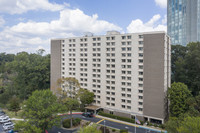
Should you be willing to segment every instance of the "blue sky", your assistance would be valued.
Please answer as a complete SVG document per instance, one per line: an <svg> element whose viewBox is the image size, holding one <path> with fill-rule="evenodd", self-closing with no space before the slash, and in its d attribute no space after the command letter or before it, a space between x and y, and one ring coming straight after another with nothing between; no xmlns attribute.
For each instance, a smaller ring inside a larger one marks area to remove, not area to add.
<svg viewBox="0 0 200 133"><path fill-rule="evenodd" d="M65 38L75 36L82 36L84 32L91 32L97 35L105 34L109 30L117 30L123 33L141 32L152 31L166 31L166 12L167 0L0 0L0 52L13 53L24 51L32 53L41 48L45 49L48 54L50 51L50 38Z"/></svg>

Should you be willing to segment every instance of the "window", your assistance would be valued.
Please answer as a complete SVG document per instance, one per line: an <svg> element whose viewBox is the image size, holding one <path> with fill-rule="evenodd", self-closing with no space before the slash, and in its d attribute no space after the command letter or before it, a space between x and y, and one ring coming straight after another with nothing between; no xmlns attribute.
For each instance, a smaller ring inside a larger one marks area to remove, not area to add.
<svg viewBox="0 0 200 133"><path fill-rule="evenodd" d="M131 97L131 94L127 94L127 97Z"/></svg>
<svg viewBox="0 0 200 133"><path fill-rule="evenodd" d="M139 63L143 63L143 60L141 59L139 59Z"/></svg>
<svg viewBox="0 0 200 133"><path fill-rule="evenodd" d="M131 36L127 36L128 39L131 39Z"/></svg>
<svg viewBox="0 0 200 133"><path fill-rule="evenodd" d="M108 102L105 104L110 105L110 103Z"/></svg>
<svg viewBox="0 0 200 133"><path fill-rule="evenodd" d="M131 51L131 47L129 47L128 46L127 51Z"/></svg>
<svg viewBox="0 0 200 133"><path fill-rule="evenodd" d="M125 105L121 105L122 108L125 108Z"/></svg>
<svg viewBox="0 0 200 133"><path fill-rule="evenodd" d="M125 88L121 88L122 91L125 91Z"/></svg>
<svg viewBox="0 0 200 133"><path fill-rule="evenodd" d="M106 97L107 100L110 100L110 97Z"/></svg>
<svg viewBox="0 0 200 133"><path fill-rule="evenodd" d="M139 93L143 93L143 90L139 90L138 89Z"/></svg>
<svg viewBox="0 0 200 133"><path fill-rule="evenodd" d="M139 81L143 81L143 78L139 78Z"/></svg>
<svg viewBox="0 0 200 133"><path fill-rule="evenodd" d="M102 40L100 39L102 38L97 38L98 41Z"/></svg>
<svg viewBox="0 0 200 133"><path fill-rule="evenodd" d="M112 92L112 95L115 95L115 92Z"/></svg>
<svg viewBox="0 0 200 133"><path fill-rule="evenodd" d="M130 57L131 57L131 53L127 53L127 56Z"/></svg>
<svg viewBox="0 0 200 133"><path fill-rule="evenodd" d="M96 38L93 38L93 41L96 41Z"/></svg>
<svg viewBox="0 0 200 133"><path fill-rule="evenodd" d="M111 40L115 40L115 37L111 37Z"/></svg>
<svg viewBox="0 0 200 133"><path fill-rule="evenodd" d="M130 92L131 92L131 88L127 88L127 91Z"/></svg>
<svg viewBox="0 0 200 133"><path fill-rule="evenodd" d="M139 111L143 111L143 108L138 108Z"/></svg>
<svg viewBox="0 0 200 133"><path fill-rule="evenodd" d="M110 40L110 37L106 37L107 40Z"/></svg>
<svg viewBox="0 0 200 133"><path fill-rule="evenodd" d="M127 106L127 109L131 109L131 106Z"/></svg>
<svg viewBox="0 0 200 133"><path fill-rule="evenodd" d="M124 96L125 98L125 94L121 94L123 98Z"/></svg>
<svg viewBox="0 0 200 133"><path fill-rule="evenodd" d="M131 103L131 100L127 100L127 103Z"/></svg>
<svg viewBox="0 0 200 133"><path fill-rule="evenodd" d="M138 102L139 105L143 105L143 102Z"/></svg>
<svg viewBox="0 0 200 133"><path fill-rule="evenodd" d="M143 47L139 47L139 51L142 51L143 49Z"/></svg>
<svg viewBox="0 0 200 133"><path fill-rule="evenodd" d="M143 99L143 96L139 96L139 99Z"/></svg>
<svg viewBox="0 0 200 133"><path fill-rule="evenodd" d="M143 53L139 53L139 57L143 57Z"/></svg>
<svg viewBox="0 0 200 133"><path fill-rule="evenodd" d="M127 42L127 45L131 45L131 42Z"/></svg>
<svg viewBox="0 0 200 133"><path fill-rule="evenodd" d="M122 39L126 39L126 36L122 36Z"/></svg>
<svg viewBox="0 0 200 133"><path fill-rule="evenodd" d="M123 46L122 51L126 51L126 48L124 47Z"/></svg>
<svg viewBox="0 0 200 133"><path fill-rule="evenodd" d="M143 75L143 72L139 72L139 75Z"/></svg>
<svg viewBox="0 0 200 133"><path fill-rule="evenodd" d="M125 103L125 99L121 99L121 102Z"/></svg>
<svg viewBox="0 0 200 133"><path fill-rule="evenodd" d="M143 87L143 84L139 84L139 87Z"/></svg>
<svg viewBox="0 0 200 133"><path fill-rule="evenodd" d="M126 45L126 42L122 42L122 45Z"/></svg>
<svg viewBox="0 0 200 133"><path fill-rule="evenodd" d="M115 104L113 103L111 103L111 106L115 106Z"/></svg>
<svg viewBox="0 0 200 133"><path fill-rule="evenodd" d="M143 38L143 35L139 35L139 38Z"/></svg>
<svg viewBox="0 0 200 133"><path fill-rule="evenodd" d="M139 69L143 69L143 65L142 67L140 64Z"/></svg>
<svg viewBox="0 0 200 133"><path fill-rule="evenodd" d="M144 42L143 41L139 41L139 43L141 46Z"/></svg>

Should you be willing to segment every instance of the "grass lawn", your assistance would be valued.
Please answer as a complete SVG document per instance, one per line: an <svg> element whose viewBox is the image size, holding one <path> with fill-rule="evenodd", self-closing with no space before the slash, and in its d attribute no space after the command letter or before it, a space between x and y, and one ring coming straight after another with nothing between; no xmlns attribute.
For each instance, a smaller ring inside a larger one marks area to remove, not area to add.
<svg viewBox="0 0 200 133"><path fill-rule="evenodd" d="M6 109L3 109L3 110L10 118L14 118L23 119L22 116L22 112L23 114L22 110L21 110L17 112L17 116L16 117L15 112L10 111Z"/></svg>

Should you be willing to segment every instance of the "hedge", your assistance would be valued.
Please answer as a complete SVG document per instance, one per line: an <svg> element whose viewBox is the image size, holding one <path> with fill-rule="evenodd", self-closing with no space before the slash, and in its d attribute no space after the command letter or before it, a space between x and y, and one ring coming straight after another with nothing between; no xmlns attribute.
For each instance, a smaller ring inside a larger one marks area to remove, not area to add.
<svg viewBox="0 0 200 133"><path fill-rule="evenodd" d="M81 119L79 118L77 118L73 119L72 117L72 122L73 126L78 126L80 123ZM63 127L66 128L70 128L70 119L65 119L62 124L63 124Z"/></svg>
<svg viewBox="0 0 200 133"><path fill-rule="evenodd" d="M111 118L124 121L132 123L135 123L135 120L130 118L118 116L115 115L102 112L99 112L98 115L99 115Z"/></svg>

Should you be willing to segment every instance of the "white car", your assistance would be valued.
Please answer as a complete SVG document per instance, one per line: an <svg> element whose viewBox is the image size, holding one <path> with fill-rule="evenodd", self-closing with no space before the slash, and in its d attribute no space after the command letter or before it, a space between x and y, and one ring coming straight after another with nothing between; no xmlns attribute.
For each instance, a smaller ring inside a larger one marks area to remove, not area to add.
<svg viewBox="0 0 200 133"><path fill-rule="evenodd" d="M7 115L6 117L1 117L0 119L0 123L6 123L10 121L10 119Z"/></svg>
<svg viewBox="0 0 200 133"><path fill-rule="evenodd" d="M9 130L14 128L14 124L11 122L6 122L8 123L4 123L3 126L4 131Z"/></svg>

